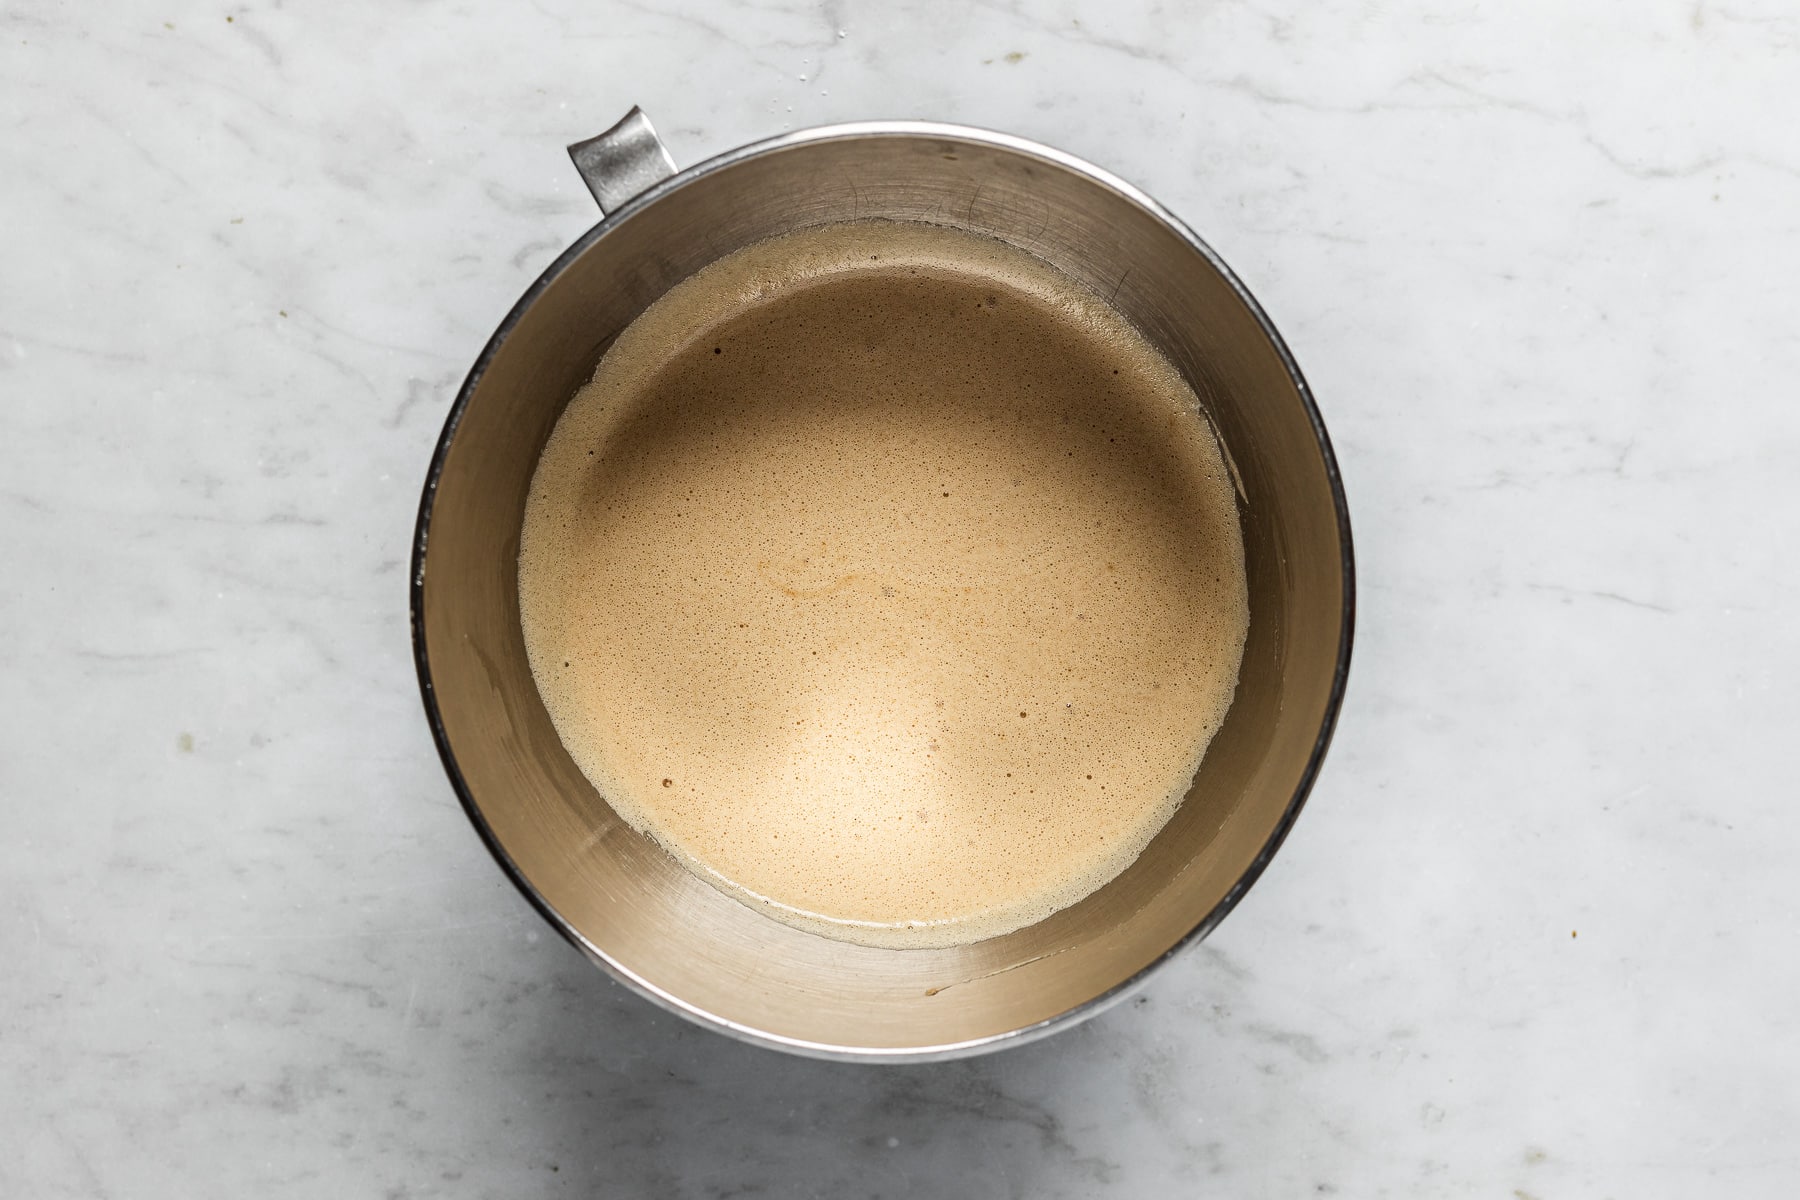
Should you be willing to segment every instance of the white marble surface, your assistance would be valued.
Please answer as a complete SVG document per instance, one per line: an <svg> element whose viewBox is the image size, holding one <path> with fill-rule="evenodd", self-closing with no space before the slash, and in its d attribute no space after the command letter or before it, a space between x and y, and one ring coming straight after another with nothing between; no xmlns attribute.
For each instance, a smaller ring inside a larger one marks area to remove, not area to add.
<svg viewBox="0 0 1800 1200"><path fill-rule="evenodd" d="M1800 515L1800 11L1788 0L1620 4L1221 0L1200 4L1046 3L282 3L88 5L12 0L0 12L0 1196L647 1196L1790 1197L1800 1192L1800 794L1794 783ZM638 102L684 163L789 126L903 114L996 126L1061 145L1138 181L1199 227L1260 295L1306 367L1338 443L1358 531L1362 605L1350 699L1323 783L1275 867L1219 932L1130 1004L1062 1037L981 1061L870 1069L787 1059L687 1027L616 988L544 929L486 856L446 786L419 712L407 641L405 567L418 487L444 411L479 346L528 281L595 218L561 148Z"/></svg>

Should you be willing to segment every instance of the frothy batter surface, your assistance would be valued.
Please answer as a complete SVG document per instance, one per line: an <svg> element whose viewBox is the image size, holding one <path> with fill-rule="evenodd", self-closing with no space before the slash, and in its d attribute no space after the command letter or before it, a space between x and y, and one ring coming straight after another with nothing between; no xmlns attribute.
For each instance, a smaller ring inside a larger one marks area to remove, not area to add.
<svg viewBox="0 0 1800 1200"><path fill-rule="evenodd" d="M716 885L787 922L846 940L900 948L973 942L1029 924L1088 895L1128 866L1177 808L1233 696L1248 620L1242 546L1230 478L1187 384L1120 316L1082 287L1013 247L936 226L869 222L822 227L743 249L674 288L623 332L557 424L532 481L518 563L523 631L536 681L565 747L618 812Z"/></svg>

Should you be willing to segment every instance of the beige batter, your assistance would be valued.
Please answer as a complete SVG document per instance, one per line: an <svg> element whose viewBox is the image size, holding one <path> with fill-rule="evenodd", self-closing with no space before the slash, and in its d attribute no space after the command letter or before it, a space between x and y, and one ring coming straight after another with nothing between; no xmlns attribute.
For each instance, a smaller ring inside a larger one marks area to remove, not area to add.
<svg viewBox="0 0 1800 1200"><path fill-rule="evenodd" d="M624 331L557 424L531 483L518 565L523 629L535 679L566 748L616 810L717 886L783 921L845 940L891 947L944 946L1008 933L1083 898L1127 867L1178 807L1233 694L1248 621L1242 546L1230 478L1189 387L1112 308L1041 262L1004 244L928 225L863 222L814 229L740 250L676 287Z"/></svg>

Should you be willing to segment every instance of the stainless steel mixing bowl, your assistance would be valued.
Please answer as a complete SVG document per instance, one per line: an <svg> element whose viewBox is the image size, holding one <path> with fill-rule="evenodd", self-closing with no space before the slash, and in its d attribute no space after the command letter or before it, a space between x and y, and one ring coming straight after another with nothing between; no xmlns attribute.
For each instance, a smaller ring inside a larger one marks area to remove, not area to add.
<svg viewBox="0 0 1800 1200"><path fill-rule="evenodd" d="M818 1057L887 1061L943 1059L1018 1043L1072 1024L1122 998L1176 951L1212 930L1263 871L1295 820L1321 766L1345 686L1353 624L1352 544L1344 495L1326 432L1298 368L1259 306L1208 246L1146 195L1085 161L1017 138L963 127L905 121L842 125L787 134L730 152L679 173L637 109L616 128L570 151L606 216L533 283L482 351L451 410L431 464L418 517L412 583L414 649L427 713L450 779L479 832L510 877L557 930L611 974L675 1013L746 1040ZM537 457L561 411L620 329L679 280L746 244L808 225L859 218L925 221L977 231L1021 246L1109 298L1183 371L1205 406L1238 477L1252 619L1237 695L1183 806L1132 867L1083 902L1010 935L950 950L881 950L836 942L777 923L708 886L618 818L563 750L533 683L521 637L515 576L522 512Z"/></svg>

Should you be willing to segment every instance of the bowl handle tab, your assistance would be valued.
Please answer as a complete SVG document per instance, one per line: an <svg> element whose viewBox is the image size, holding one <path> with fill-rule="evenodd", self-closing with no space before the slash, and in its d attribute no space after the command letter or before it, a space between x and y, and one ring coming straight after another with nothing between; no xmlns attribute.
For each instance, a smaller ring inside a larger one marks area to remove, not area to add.
<svg viewBox="0 0 1800 1200"><path fill-rule="evenodd" d="M676 173L675 163L644 113L635 105L617 124L595 137L569 145L568 153L604 215L609 215L649 188Z"/></svg>

